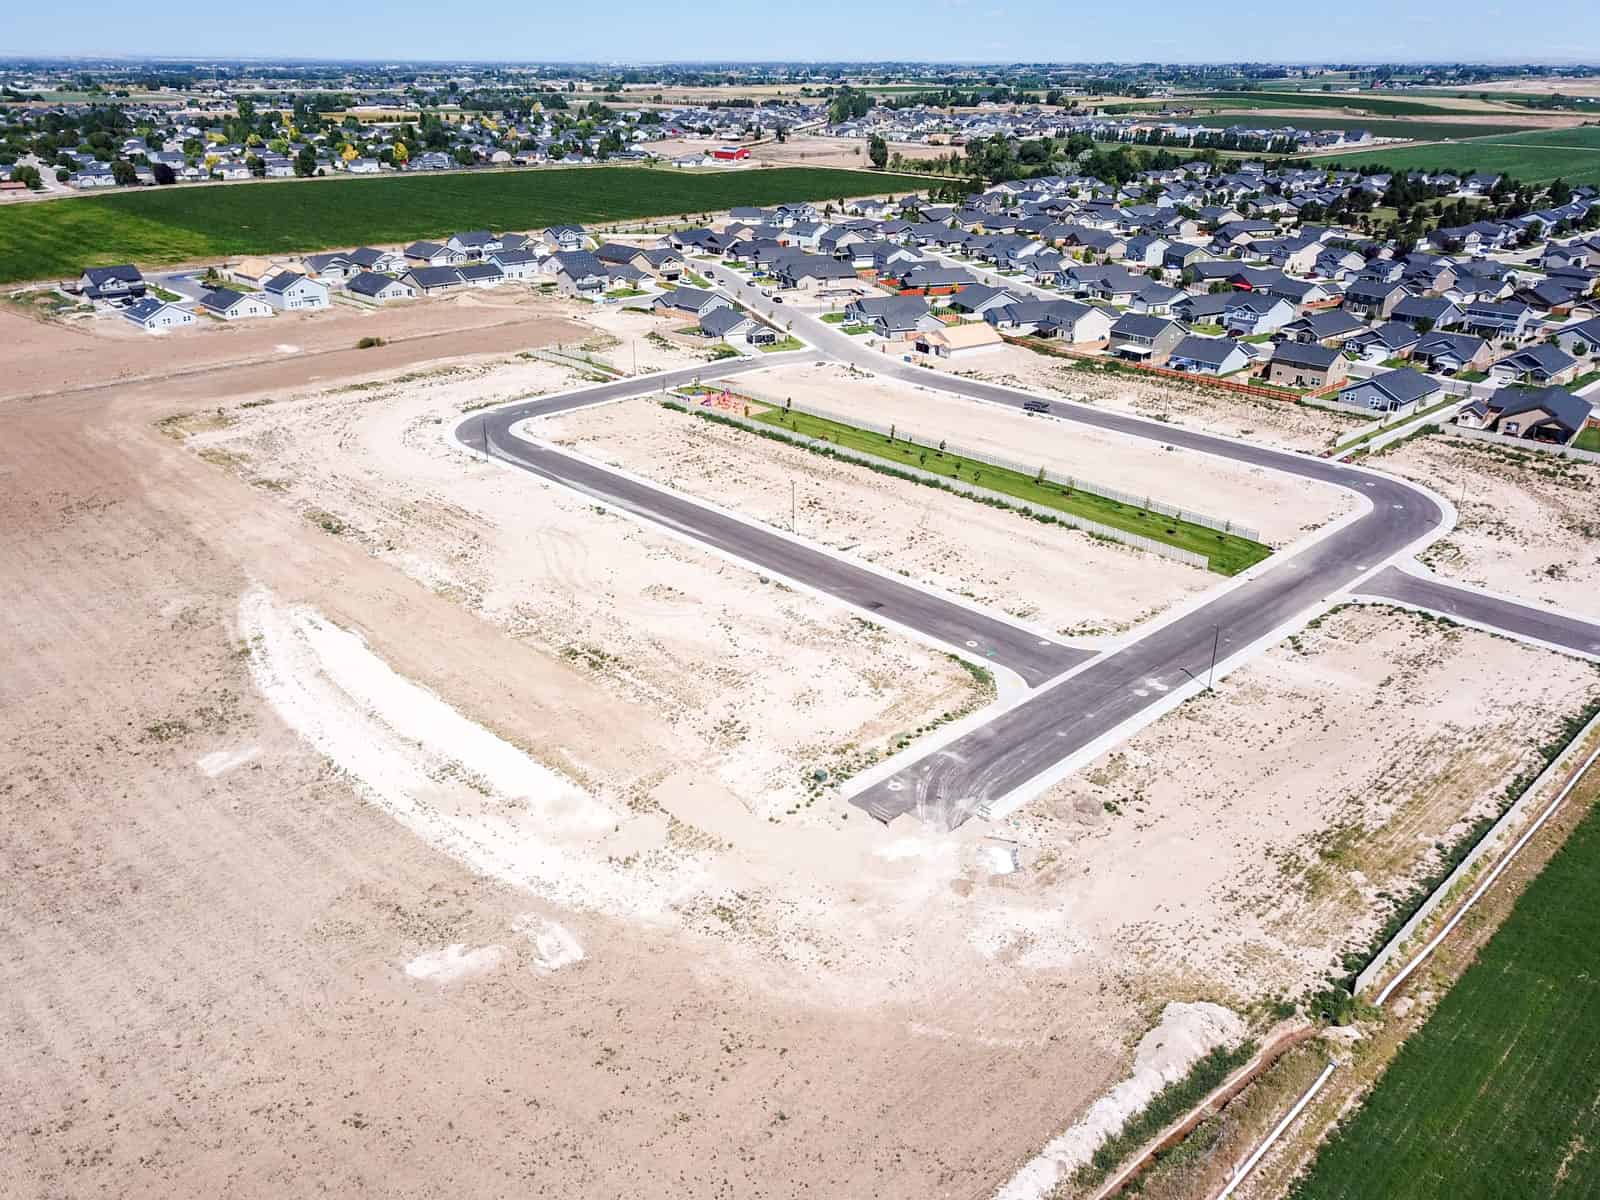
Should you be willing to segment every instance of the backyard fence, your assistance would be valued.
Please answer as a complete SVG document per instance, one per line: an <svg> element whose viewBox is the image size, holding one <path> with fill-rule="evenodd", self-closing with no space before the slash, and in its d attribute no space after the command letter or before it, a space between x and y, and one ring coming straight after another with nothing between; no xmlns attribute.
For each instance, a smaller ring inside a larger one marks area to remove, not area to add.
<svg viewBox="0 0 1600 1200"><path fill-rule="evenodd" d="M1450 436L1471 440L1500 444L1520 450L1527 450L1562 458L1591 463L1600 463L1600 453L1578 449L1572 446L1539 441L1454 425L1443 426L1443 431Z"/></svg>

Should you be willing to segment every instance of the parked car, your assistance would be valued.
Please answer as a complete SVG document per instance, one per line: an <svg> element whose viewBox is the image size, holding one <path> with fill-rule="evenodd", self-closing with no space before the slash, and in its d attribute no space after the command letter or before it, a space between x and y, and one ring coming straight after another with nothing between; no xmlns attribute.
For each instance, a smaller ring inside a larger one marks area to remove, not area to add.
<svg viewBox="0 0 1600 1200"><path fill-rule="evenodd" d="M1030 413L1049 413L1051 409L1050 402L1039 399L1029 399L1024 402L1024 410Z"/></svg>

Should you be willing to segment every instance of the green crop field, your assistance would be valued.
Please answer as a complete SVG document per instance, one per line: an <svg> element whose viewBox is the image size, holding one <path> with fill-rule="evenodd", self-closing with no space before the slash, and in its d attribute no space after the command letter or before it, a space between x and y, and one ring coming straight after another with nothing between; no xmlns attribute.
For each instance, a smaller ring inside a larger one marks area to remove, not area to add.
<svg viewBox="0 0 1600 1200"><path fill-rule="evenodd" d="M1314 130L1338 129L1342 130L1365 129L1375 136L1414 139L1464 138L1512 135L1523 133L1528 127L1514 124L1498 125L1479 125L1456 122L1397 119L1364 119L1357 117L1266 117L1253 119L1246 115L1214 114L1182 119L1186 122L1219 129L1238 124L1277 127L1291 124L1299 128Z"/></svg>
<svg viewBox="0 0 1600 1200"><path fill-rule="evenodd" d="M1600 1196L1600 973L1595 970L1595 946L1600 943L1600 904L1595 903L1595 881L1600 875L1600 808L1594 808L1521 897L1512 913L1419 1032L1404 1046L1360 1109L1334 1134L1292 1194L1296 1200L1473 1200L1480 1197L1574 1198Z"/></svg>
<svg viewBox="0 0 1600 1200"><path fill-rule="evenodd" d="M976 486L1057 510L1204 556L1213 570L1231 576L1268 557L1271 550L1259 542L1153 512L1090 492L1039 481L1033 476L899 438L894 439L844 423L790 411L771 409L752 415L753 419L802 436L824 439L843 450L865 454L898 466L911 467L950 479L952 484Z"/></svg>
<svg viewBox="0 0 1600 1200"><path fill-rule="evenodd" d="M1197 108L1212 107L1220 109L1340 108L1380 115L1404 116L1482 113L1484 109L1451 105L1448 100L1436 104L1367 93L1241 92L1215 92L1177 97L1168 103L1182 103Z"/></svg>
<svg viewBox="0 0 1600 1200"><path fill-rule="evenodd" d="M469 229L527 230L565 222L601 222L716 211L731 206L909 192L927 181L907 176L814 168L772 168L713 174L635 167L592 167L342 180L266 182L233 186L135 189L107 195L7 205L0 209L0 283L76 276L84 267L125 262L160 265L228 255L281 253L413 240Z"/></svg>
<svg viewBox="0 0 1600 1200"><path fill-rule="evenodd" d="M1350 167L1379 166L1394 170L1452 170L1502 173L1525 182L1547 182L1559 177L1573 184L1600 184L1600 126L1576 127L1473 138L1445 144L1359 151L1337 155L1337 165Z"/></svg>

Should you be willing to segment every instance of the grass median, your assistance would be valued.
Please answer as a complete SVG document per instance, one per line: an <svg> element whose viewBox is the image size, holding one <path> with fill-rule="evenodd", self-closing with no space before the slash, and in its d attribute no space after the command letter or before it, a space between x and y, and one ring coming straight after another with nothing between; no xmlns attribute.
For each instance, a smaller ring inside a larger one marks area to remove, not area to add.
<svg viewBox="0 0 1600 1200"><path fill-rule="evenodd" d="M1236 574L1271 555L1270 548L1261 543L1087 491L1009 469L898 437L894 438L837 421L801 413L751 405L751 419L800 436L824 440L843 449L1011 497L1201 555L1207 559L1210 569L1226 575Z"/></svg>

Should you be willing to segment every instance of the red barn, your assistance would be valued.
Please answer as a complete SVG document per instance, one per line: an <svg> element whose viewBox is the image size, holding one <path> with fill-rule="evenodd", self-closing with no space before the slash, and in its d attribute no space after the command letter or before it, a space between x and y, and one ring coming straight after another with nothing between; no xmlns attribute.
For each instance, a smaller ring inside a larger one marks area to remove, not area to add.
<svg viewBox="0 0 1600 1200"><path fill-rule="evenodd" d="M709 155L714 159L720 161L738 161L748 159L751 151L746 147L723 146L712 150Z"/></svg>

